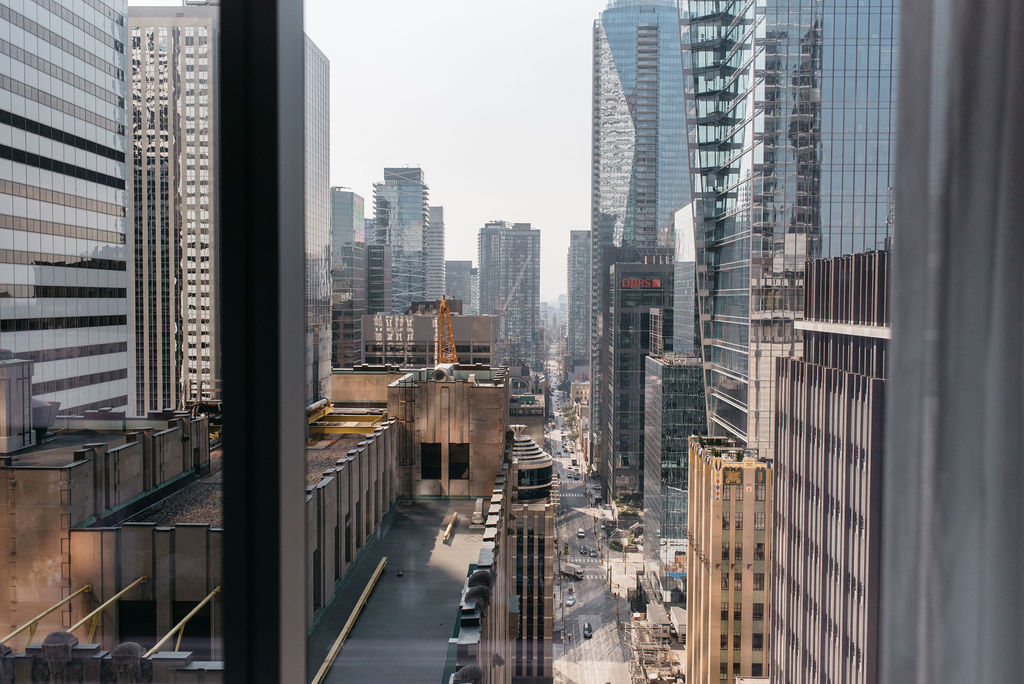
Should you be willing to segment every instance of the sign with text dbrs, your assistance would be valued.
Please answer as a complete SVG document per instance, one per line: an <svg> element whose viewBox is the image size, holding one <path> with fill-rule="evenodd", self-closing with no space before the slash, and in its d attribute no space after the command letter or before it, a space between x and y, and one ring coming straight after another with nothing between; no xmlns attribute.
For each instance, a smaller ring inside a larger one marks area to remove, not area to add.
<svg viewBox="0 0 1024 684"><path fill-rule="evenodd" d="M655 289L663 287L661 278L643 277L637 277L627 276L621 278L621 287L625 289Z"/></svg>

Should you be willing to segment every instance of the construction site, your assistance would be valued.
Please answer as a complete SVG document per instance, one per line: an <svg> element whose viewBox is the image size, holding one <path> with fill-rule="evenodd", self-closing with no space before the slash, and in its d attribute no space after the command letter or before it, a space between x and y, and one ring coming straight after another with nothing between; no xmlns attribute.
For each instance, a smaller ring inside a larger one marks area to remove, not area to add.
<svg viewBox="0 0 1024 684"><path fill-rule="evenodd" d="M631 684L678 684L684 681L685 663L685 642L680 642L675 635L681 633L674 628L665 608L657 604L648 604L646 613L634 613L631 618L624 626L626 643L630 656L628 664Z"/></svg>

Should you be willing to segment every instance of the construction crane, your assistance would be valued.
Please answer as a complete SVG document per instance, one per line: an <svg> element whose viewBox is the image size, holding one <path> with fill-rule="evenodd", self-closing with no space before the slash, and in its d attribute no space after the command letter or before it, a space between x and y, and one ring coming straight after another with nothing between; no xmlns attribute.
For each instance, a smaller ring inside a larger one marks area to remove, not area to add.
<svg viewBox="0 0 1024 684"><path fill-rule="evenodd" d="M523 277L529 262L524 260L517 277L505 300L500 306L498 310L500 331L502 335L498 357L498 361L504 359L505 363L510 364L511 360L508 348L512 337L508 334L506 314L507 308Z"/></svg>
<svg viewBox="0 0 1024 684"><path fill-rule="evenodd" d="M437 337L435 355L435 364L449 363L458 364L458 358L449 305L447 297L443 295L439 302Z"/></svg>

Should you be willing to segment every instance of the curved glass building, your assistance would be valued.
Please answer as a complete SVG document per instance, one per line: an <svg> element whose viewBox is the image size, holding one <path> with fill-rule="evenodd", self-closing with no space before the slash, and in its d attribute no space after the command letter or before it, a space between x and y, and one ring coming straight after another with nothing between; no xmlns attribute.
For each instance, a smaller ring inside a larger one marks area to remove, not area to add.
<svg viewBox="0 0 1024 684"><path fill-rule="evenodd" d="M542 450L533 439L525 434L526 425L510 425L515 434L512 449L512 457L518 490L517 495L518 502L526 502L549 498L551 492L552 472L553 461L550 455Z"/></svg>

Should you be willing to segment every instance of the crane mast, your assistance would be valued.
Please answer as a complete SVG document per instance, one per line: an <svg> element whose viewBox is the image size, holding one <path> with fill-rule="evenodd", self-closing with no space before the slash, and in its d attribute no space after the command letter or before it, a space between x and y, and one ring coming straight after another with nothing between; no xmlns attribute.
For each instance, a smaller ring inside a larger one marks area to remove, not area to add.
<svg viewBox="0 0 1024 684"><path fill-rule="evenodd" d="M443 294L439 304L437 341L435 353L436 364L447 363L459 363L458 358L449 305L447 297Z"/></svg>

